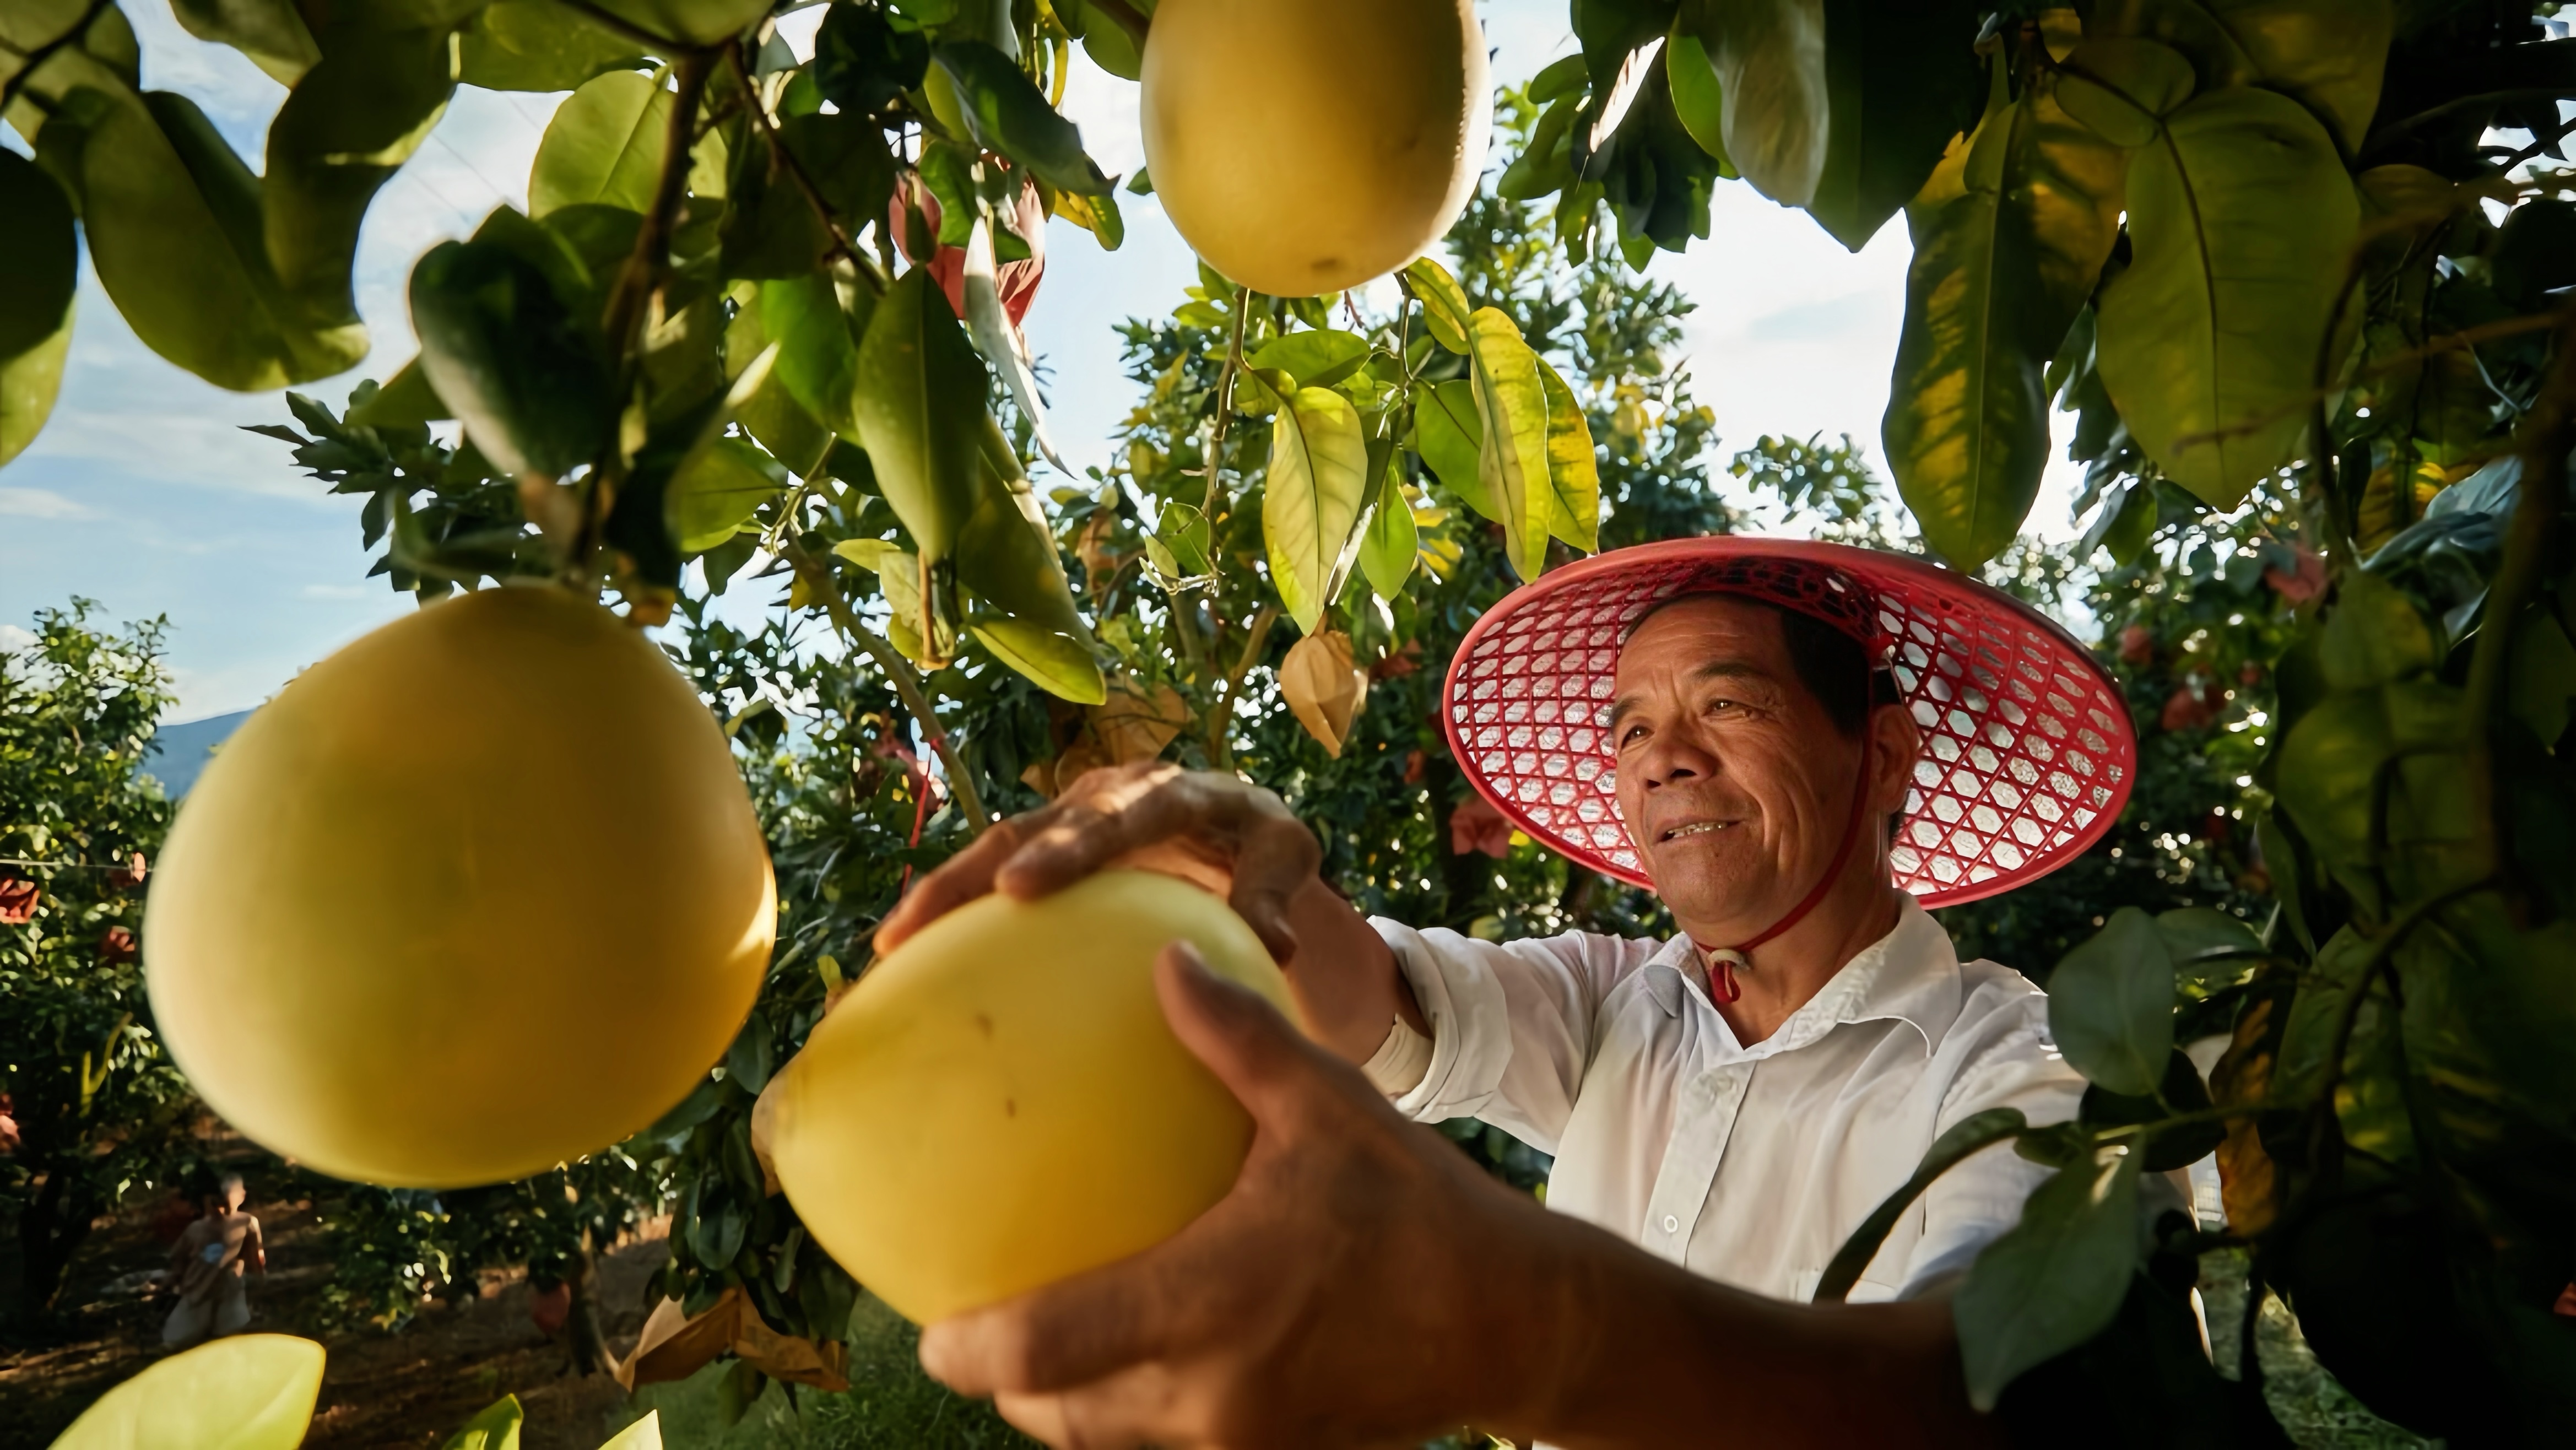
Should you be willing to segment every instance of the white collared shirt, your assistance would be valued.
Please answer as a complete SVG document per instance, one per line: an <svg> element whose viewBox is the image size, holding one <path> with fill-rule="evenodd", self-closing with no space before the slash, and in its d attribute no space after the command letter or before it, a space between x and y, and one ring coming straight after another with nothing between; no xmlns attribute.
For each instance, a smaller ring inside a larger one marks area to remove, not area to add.
<svg viewBox="0 0 2576 1450"><path fill-rule="evenodd" d="M1429 1069L1395 1104L1418 1121L1480 1117L1556 1158L1545 1201L1706 1277L1774 1298L1805 1302L1843 1240L1915 1167L1938 1134L1980 1110L2011 1105L2039 1125L2073 1118L2085 1084L2049 1040L2045 995L2017 972L1986 960L1961 964L1944 929L1909 900L1894 931L1856 956L1767 1040L1743 1047L1708 998L1703 968L1686 937L1661 942L1579 933L1501 944L1375 919L1433 1028ZM2024 1198L2050 1171L1997 1144L1944 1175L1902 1218L1849 1297L1856 1302L1912 1297L1951 1283L1983 1246L2017 1223Z"/></svg>

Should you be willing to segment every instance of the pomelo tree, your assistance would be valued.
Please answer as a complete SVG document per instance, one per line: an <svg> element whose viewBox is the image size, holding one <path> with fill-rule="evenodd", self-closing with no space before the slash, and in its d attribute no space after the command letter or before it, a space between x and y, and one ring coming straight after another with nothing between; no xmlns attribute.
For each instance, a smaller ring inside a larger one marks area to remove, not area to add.
<svg viewBox="0 0 2576 1450"><path fill-rule="evenodd" d="M1903 211L1915 249L1882 444L1920 546L1958 569L1985 569L2020 536L2044 462L2052 402L2074 413L2098 550L2173 594L2142 648L2170 671L2157 724L2177 735L2215 723L2248 662L2274 685L2226 829L2252 837L2275 908L2261 920L2127 904L2070 947L2052 978L2057 1038L2095 1087L2076 1125L1983 1121L1924 1168L2000 1138L2060 1170L1957 1295L1970 1388L1980 1405L2114 1395L2143 1433L2263 1434L2255 1399L2172 1354L2196 1249L2240 1243L2336 1372L2381 1414L2464 1443L2509 1442L2565 1422L2576 1351L2555 1308L2576 1273L2576 1061L2567 709L2576 687L2566 481L2576 390L2563 98L2576 96L2576 44L2503 0L2120 0L2063 9L1823 0L1584 0L1570 12L1580 51L1532 79L1497 190L1587 268L1688 247L1721 180L1747 183L1856 248ZM1667 463L1689 419L1591 369L1645 334L1574 334L1495 280L1534 239L1495 233L1483 293L1434 260L1408 263L1395 316L1363 316L1348 297L1264 295L1210 267L1174 329L1138 333L1154 388L1122 466L1039 494L1028 474L1052 443L1016 329L1050 212L1116 246L1119 192L1054 108L1073 43L1157 97L1156 7L1119 0L838 0L807 62L774 41L766 0L182 0L192 30L236 45L293 86L256 176L179 96L137 92L132 34L108 0L45 0L6 17L6 112L37 160L0 160L15 267L0 320L0 458L33 434L61 369L76 244L144 341L204 377L248 389L338 374L365 350L347 279L357 220L460 84L574 91L547 131L524 215L506 208L421 260L409 289L421 354L316 432L395 584L428 594L528 574L615 595L646 625L759 567L792 578L786 616L868 662L848 756L887 760L866 808L906 854L817 862L821 904L788 898L770 1005L676 1124L731 1124L856 962L867 914L836 875L918 863L1086 763L1155 754L1376 794L1315 816L1355 895L1484 897L1491 931L1619 919L1605 883L1532 896L1551 868L1425 872L1395 850L1485 839L1424 721L1451 630L1501 583L1603 542L1605 501ZM803 1240L742 1161L698 1174L670 1283L701 1304L738 1285L790 1329ZM1202 185L1289 210L1401 199L1271 162L1253 176L1178 164L1160 183L1184 236L1213 261L1236 239L1191 223ZM2217 1152L2227 1182L2225 1229L2175 1222L2150 1254L2130 1229L2139 1174ZM1305 8L1319 54L1349 33L1408 48L1424 95L1451 96L1475 66L1376 12L1463 12L1426 4ZM1376 97L1283 86L1246 145L1344 145ZM2167 639L2157 629L2244 583L2297 608L2285 630L2223 614ZM1616 522L1659 534L1719 523L1670 494ZM1372 674L1418 743L1370 754ZM1469 158L1482 94L1432 109ZM2180 1049L2205 1032L2232 1039L2207 1076ZM737 730L782 704L746 674ZM1876 1243L1865 1229L1826 1281L1846 1287Z"/></svg>

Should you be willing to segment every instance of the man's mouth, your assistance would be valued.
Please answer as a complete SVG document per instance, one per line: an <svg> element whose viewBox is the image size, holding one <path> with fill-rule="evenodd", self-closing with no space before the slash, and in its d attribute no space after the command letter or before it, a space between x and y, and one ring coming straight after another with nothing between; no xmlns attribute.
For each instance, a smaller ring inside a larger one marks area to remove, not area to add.
<svg viewBox="0 0 2576 1450"><path fill-rule="evenodd" d="M1681 824L1666 829L1656 838L1659 844L1691 836L1713 833L1730 828L1737 823L1730 821L1696 821Z"/></svg>

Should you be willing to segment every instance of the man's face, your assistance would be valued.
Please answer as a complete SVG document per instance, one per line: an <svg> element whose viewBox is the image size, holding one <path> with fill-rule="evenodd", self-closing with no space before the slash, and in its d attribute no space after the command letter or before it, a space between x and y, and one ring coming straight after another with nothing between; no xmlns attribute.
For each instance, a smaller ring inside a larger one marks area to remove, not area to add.
<svg viewBox="0 0 2576 1450"><path fill-rule="evenodd" d="M1618 657L1611 729L1617 752L1615 783L1623 819L1657 891L1692 937L1714 946L1752 936L1792 909L1829 867L1851 809L1861 744L1837 730L1823 707L1801 682L1775 610L1724 596L1687 597L1656 612L1631 637Z"/></svg>
<svg viewBox="0 0 2576 1450"><path fill-rule="evenodd" d="M240 1181L234 1180L223 1183L218 1196L218 1203L222 1211L228 1213L239 1211L246 1198L246 1189Z"/></svg>

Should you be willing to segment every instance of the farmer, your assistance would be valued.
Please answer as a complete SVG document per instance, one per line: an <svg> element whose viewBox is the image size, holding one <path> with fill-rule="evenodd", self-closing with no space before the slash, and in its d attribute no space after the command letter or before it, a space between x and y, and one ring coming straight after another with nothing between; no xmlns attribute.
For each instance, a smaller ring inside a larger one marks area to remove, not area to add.
<svg viewBox="0 0 2576 1450"><path fill-rule="evenodd" d="M241 1174L227 1172L204 1202L204 1213L187 1227L173 1247L169 1283L179 1299L164 1325L163 1344L181 1350L207 1339L240 1332L250 1321L244 1277L246 1265L266 1274L264 1246L258 1218L241 1210L247 1194Z"/></svg>
<svg viewBox="0 0 2576 1450"><path fill-rule="evenodd" d="M878 934L888 946L983 891L1037 896L1120 859L1185 872L1224 892L1284 961L1312 1040L1174 947L1156 969L1167 1017L1256 1120L1256 1141L1232 1194L1173 1240L1124 1262L930 1328L920 1350L931 1372L1057 1445L1375 1444L1463 1423L1572 1444L1978 1444L1993 1431L1968 1405L1947 1295L2047 1172L1998 1144L1941 1178L1892 1231L1843 1304L1808 1303L1837 1247L1955 1122L2006 1105L2041 1123L2073 1117L2084 1083L2052 1049L2043 994L2009 967L1960 960L1924 907L2006 890L2078 854L2117 817L2135 757L2120 699L2080 646L2011 599L1930 565L1837 546L1737 537L1621 549L1552 573L1491 609L1462 644L1446 685L1446 729L1461 769L1521 829L1585 867L1653 887L1682 933L1664 942L1581 933L1502 944L1361 917L1318 878L1319 845L1272 794L1228 776L1151 765L1090 773L1051 806L1001 824L915 890ZM1556 1156L1543 1212L1401 1118L1477 1116Z"/></svg>

